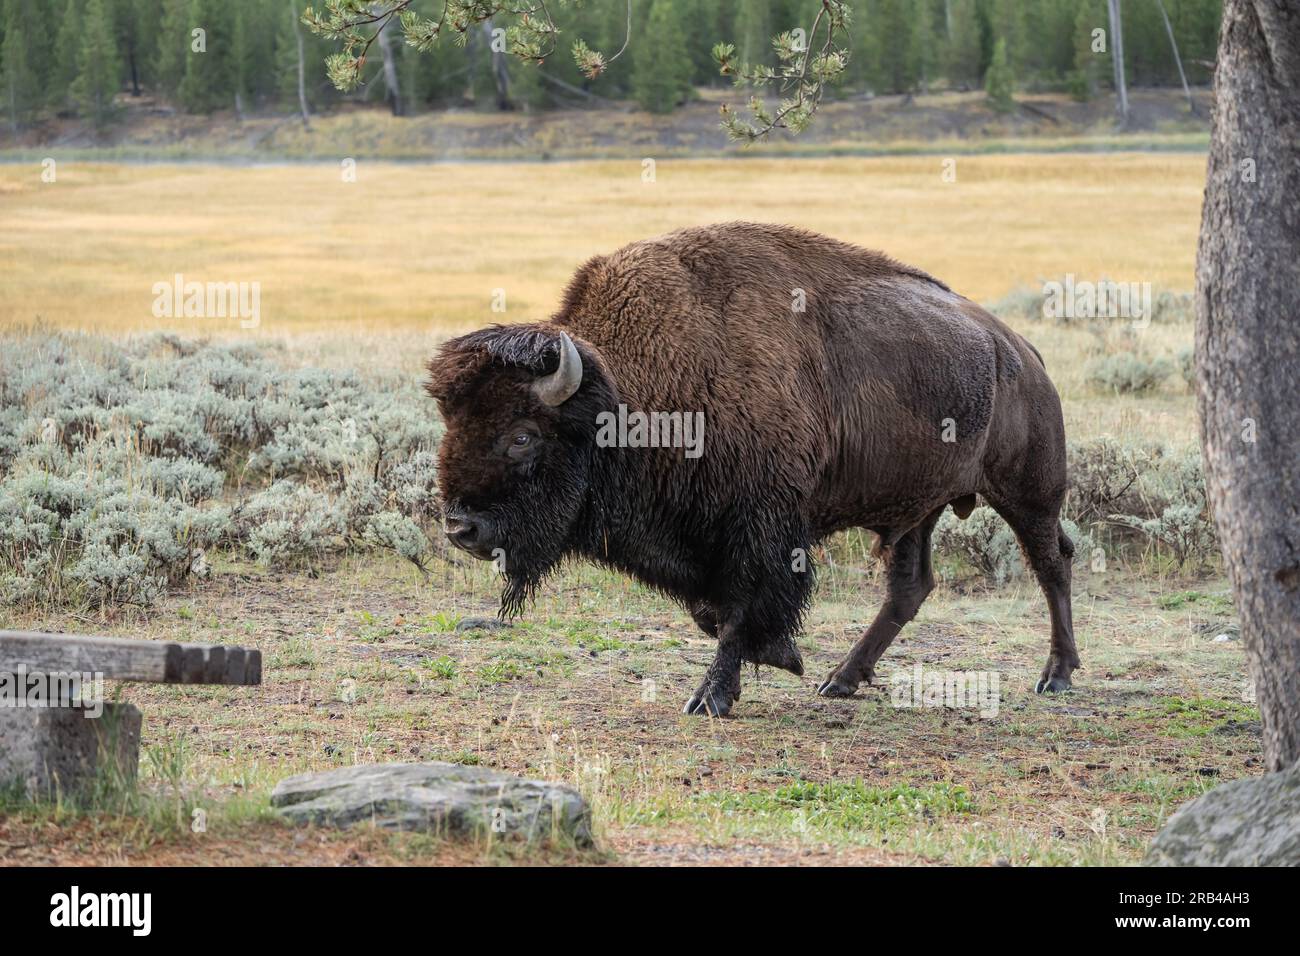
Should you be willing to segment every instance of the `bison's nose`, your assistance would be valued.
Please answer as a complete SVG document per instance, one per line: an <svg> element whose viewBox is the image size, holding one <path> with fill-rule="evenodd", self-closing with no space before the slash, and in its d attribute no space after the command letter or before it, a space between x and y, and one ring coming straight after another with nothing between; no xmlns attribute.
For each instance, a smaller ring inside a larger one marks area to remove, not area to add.
<svg viewBox="0 0 1300 956"><path fill-rule="evenodd" d="M468 516L449 516L445 521L444 528L448 538L456 546L471 552L482 546L485 536L485 523L480 519Z"/></svg>

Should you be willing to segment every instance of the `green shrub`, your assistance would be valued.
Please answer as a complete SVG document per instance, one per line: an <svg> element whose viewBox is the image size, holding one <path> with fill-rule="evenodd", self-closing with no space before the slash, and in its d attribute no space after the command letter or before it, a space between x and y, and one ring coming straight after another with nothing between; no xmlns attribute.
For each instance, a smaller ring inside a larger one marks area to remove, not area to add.
<svg viewBox="0 0 1300 956"><path fill-rule="evenodd" d="M1037 286L1019 286L1003 297L984 306L998 316L1024 319L1034 321L1041 320L1049 315L1048 281L1044 280ZM1154 293L1150 310L1150 321L1155 324L1168 324L1194 321L1194 298L1191 293L1162 290ZM1116 326L1133 329L1132 319L1112 319L1100 316L1077 313L1073 316L1063 315L1053 317L1052 321L1064 325L1091 325ZM1079 282L1068 283L1064 277L1056 280L1064 289ZM1095 279L1095 284L1102 284L1108 281L1104 276Z"/></svg>
<svg viewBox="0 0 1300 956"><path fill-rule="evenodd" d="M1172 553L1180 569L1200 570L1218 550L1217 537L1212 523L1206 515L1203 507L1193 504L1183 504L1165 507L1159 516L1147 519L1140 519L1125 515L1113 515L1112 520L1138 530L1150 540L1165 545Z"/></svg>
<svg viewBox="0 0 1300 956"><path fill-rule="evenodd" d="M1178 370L1185 384L1191 389L1195 388L1195 370L1194 348L1188 347L1179 351L1177 356Z"/></svg>
<svg viewBox="0 0 1300 956"><path fill-rule="evenodd" d="M1067 472L1069 480L1068 511L1076 520L1088 522L1100 520L1117 511L1138 514L1150 511L1143 503L1141 477L1155 470L1161 451L1156 447L1123 443L1108 436L1088 441L1067 443Z"/></svg>
<svg viewBox="0 0 1300 956"><path fill-rule="evenodd" d="M1158 293L1154 299L1152 311L1152 321L1158 323L1190 322L1195 320L1195 304L1194 295L1189 292L1177 293L1165 290Z"/></svg>
<svg viewBox="0 0 1300 956"><path fill-rule="evenodd" d="M1088 380L1090 384L1101 390L1119 393L1140 393L1155 389L1173 372L1173 365L1166 359L1161 358L1149 361L1131 352L1122 352L1096 359L1089 367Z"/></svg>
<svg viewBox="0 0 1300 956"><path fill-rule="evenodd" d="M935 528L933 544L940 554L963 559L992 583L1002 584L1025 573L1025 563L1019 542L1011 528L990 506L980 506L973 510L969 517L963 521L950 510L945 511ZM1075 545L1075 563L1085 560L1091 553L1095 545L1092 537L1072 521L1063 519L1062 527Z"/></svg>
<svg viewBox="0 0 1300 956"><path fill-rule="evenodd" d="M442 427L415 381L363 379L353 372L284 369L276 346L218 345L157 334L119 345L95 337L39 332L0 336L0 603L148 605L186 577L204 568L203 551L218 544L239 549L268 566L299 566L348 549L388 548L420 565L431 549L428 532L438 516L434 451Z"/></svg>
<svg viewBox="0 0 1300 956"><path fill-rule="evenodd" d="M1014 110L1016 106L1013 96L1015 80L1008 58L1005 39L999 38L995 45L992 59L985 76L985 90L989 104L997 112L1009 112Z"/></svg>
<svg viewBox="0 0 1300 956"><path fill-rule="evenodd" d="M1218 551L1217 538L1209 507L1200 450L1192 446L1177 452L1158 444L1125 444L1109 437L1067 445L1069 488L1067 510L1076 520L1090 522L1107 521L1137 534L1148 544L1168 548L1181 568L1200 569Z"/></svg>

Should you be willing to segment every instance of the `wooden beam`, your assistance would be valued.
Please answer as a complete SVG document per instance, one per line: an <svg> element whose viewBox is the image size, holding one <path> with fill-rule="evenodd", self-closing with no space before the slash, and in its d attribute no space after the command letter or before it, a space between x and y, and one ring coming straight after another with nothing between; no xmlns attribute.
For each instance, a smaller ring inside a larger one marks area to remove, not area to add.
<svg viewBox="0 0 1300 956"><path fill-rule="evenodd" d="M162 683L252 685L261 683L261 653L256 649L91 636L11 631L0 631L0 673L15 673L20 667L28 673L95 673L109 679Z"/></svg>

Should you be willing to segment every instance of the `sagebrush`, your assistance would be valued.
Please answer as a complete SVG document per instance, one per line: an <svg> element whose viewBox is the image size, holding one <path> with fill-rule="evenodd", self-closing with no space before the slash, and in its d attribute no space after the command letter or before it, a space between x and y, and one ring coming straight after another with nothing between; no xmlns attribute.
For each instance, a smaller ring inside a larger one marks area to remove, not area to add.
<svg viewBox="0 0 1300 956"><path fill-rule="evenodd" d="M157 335L117 344L94 338L40 330L4 336L0 364L0 603L150 605L172 585L207 570L206 551L216 546L236 549L271 567L303 566L351 548L389 548L422 566L434 547L428 532L438 513L434 451L442 427L416 381L362 377L355 372L293 368L275 346L221 345Z"/></svg>

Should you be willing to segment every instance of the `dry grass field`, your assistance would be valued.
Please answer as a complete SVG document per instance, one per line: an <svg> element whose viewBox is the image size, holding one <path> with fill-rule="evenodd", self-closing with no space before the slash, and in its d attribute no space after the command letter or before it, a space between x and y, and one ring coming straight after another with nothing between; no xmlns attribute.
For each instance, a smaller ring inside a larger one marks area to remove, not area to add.
<svg viewBox="0 0 1300 956"><path fill-rule="evenodd" d="M39 165L0 166L0 328L33 322L116 335L168 329L194 336L270 338L284 342L303 362L368 363L418 373L435 340L492 322L533 319L550 315L571 272L589 256L682 226L741 218L791 223L871 247L927 269L970 298L984 303L1071 273L1079 279L1148 282L1157 290L1190 291L1205 157L1176 154L956 156L956 182L945 182L943 157L781 160L663 160L646 183L640 162L432 165L358 164L355 182L344 182L341 165L205 166L62 164L55 183L42 183ZM1185 443L1196 437L1190 403L1162 395L1137 403L1098 402L1084 386L1086 332L1037 322L1030 333L1066 399L1071 434L1136 432ZM153 286L180 273L188 280L260 283L261 327L249 332L230 319L155 319ZM1140 334L1145 350L1169 356L1191 343L1189 328L1151 326ZM503 290L505 312L493 311L496 290Z"/></svg>
<svg viewBox="0 0 1300 956"><path fill-rule="evenodd" d="M0 862L512 862L538 859L511 846L447 846L420 838L288 830L271 820L266 798L276 779L306 769L377 760L445 759L570 780L592 799L601 851L592 856L551 848L545 861L732 864L801 862L1082 864L1136 862L1161 821L1180 803L1215 782L1258 771L1258 715L1246 700L1240 642L1211 640L1233 626L1226 582L1135 553L1100 572L1075 572L1075 621L1084 663L1072 693L1048 699L1030 692L1046 650L1046 606L1030 578L995 588L951 572L882 662L887 677L923 666L996 671L1003 677L1000 714L991 720L953 709L896 709L880 687L843 702L815 697L815 684L870 618L882 594L873 565L850 550L821 579L819 602L801 641L809 675L750 674L734 719L714 722L677 714L713 649L679 608L621 576L575 567L551 581L526 619L507 631L457 631L461 618L493 614L496 585L485 568L437 567L427 580L398 560L351 556L315 575L270 572L236 559L215 564L213 579L168 596L153 612L111 618L73 611L25 612L2 624L256 645L267 654L267 684L251 690L129 685L121 693L146 713L143 784L154 797L149 814L83 814L61 807L0 813ZM683 225L739 218L789 222L891 252L985 303L1059 276L1150 282L1157 290L1190 291L1204 167L1201 155L960 156L954 182L943 181L943 158L660 160L649 183L639 162L448 165L359 164L355 184L342 181L339 166L60 165L56 183L42 183L39 166L0 166L0 328L40 322L115 336L148 331L279 340L291 362L405 369L413 376L439 337L479 325L549 315L570 272L590 255ZM1105 436L1189 445L1197 433L1192 399L1181 379L1139 396L1104 395L1087 385L1084 359L1109 345L1084 327L1018 319L1062 391L1071 439ZM261 283L261 326L250 333L231 320L158 320L151 315L152 285L180 272L190 279ZM1169 358L1191 343L1191 325L1170 322L1137 333L1144 353ZM210 811L209 832L190 832L194 807ZM505 289L506 312L491 311L494 289Z"/></svg>
<svg viewBox="0 0 1300 956"><path fill-rule="evenodd" d="M400 331L436 333L549 314L569 274L588 256L679 227L735 219L787 222L875 248L925 268L977 302L1071 272L1082 278L1151 282L1157 288L1189 290L1205 158L1182 153L954 157L956 182L944 182L945 157L803 160L660 160L647 183L641 161L514 164L411 165L359 162L355 182L343 182L341 164L250 166L60 164L55 183L42 182L39 164L0 165L0 273L5 285L0 324L43 318L55 325L115 333L154 330L151 286L178 273L203 281L258 281L262 290L262 335L281 337L323 332L354 339ZM240 331L213 321L171 324L182 331L229 335ZM505 289L506 313L492 312L494 289Z"/></svg>

